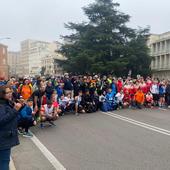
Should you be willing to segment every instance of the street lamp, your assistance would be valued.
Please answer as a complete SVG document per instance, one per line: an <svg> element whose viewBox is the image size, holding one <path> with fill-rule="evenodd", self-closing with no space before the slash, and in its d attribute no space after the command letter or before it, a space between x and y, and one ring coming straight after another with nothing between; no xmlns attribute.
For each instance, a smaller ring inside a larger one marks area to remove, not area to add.
<svg viewBox="0 0 170 170"><path fill-rule="evenodd" d="M0 41L6 39L12 39L9 37L2 37L1 39L0 37Z"/></svg>

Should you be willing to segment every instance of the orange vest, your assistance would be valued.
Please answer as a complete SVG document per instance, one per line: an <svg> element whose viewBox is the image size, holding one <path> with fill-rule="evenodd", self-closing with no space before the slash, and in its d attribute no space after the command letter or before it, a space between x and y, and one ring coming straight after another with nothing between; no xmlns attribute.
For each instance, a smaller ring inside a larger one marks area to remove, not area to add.
<svg viewBox="0 0 170 170"><path fill-rule="evenodd" d="M145 98L144 97L144 93L141 91L137 91L135 95L135 101L139 102L140 103L144 103Z"/></svg>
<svg viewBox="0 0 170 170"><path fill-rule="evenodd" d="M32 90L30 86L28 85L23 85L21 89L21 92L20 93L23 99L26 100L30 98L32 94Z"/></svg>

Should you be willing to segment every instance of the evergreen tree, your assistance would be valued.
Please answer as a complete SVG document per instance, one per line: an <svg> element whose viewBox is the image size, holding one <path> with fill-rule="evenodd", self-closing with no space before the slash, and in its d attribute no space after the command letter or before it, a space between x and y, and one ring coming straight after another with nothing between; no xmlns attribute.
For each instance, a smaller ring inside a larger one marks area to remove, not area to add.
<svg viewBox="0 0 170 170"><path fill-rule="evenodd" d="M123 13L118 10L119 4L117 3L113 3L112 0L96 0L95 3L83 8L86 15L90 21L77 24L71 22L65 25L65 27L75 32L68 36L63 36L63 38L67 39L69 42L63 45L60 52L67 57L66 61L62 62L64 69L70 72L79 73L83 74L88 72L91 73L95 72L98 73L113 73L118 76L121 75L127 75L128 71L131 70L133 74L149 74L150 58L148 54L148 49L146 43L149 29L141 29L137 30L127 27L127 22L129 22L130 16Z"/></svg>

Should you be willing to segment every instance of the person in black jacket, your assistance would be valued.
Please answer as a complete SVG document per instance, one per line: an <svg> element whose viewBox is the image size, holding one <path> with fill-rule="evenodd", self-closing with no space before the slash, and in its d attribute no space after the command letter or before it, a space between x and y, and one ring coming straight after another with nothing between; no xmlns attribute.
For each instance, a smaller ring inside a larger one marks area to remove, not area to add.
<svg viewBox="0 0 170 170"><path fill-rule="evenodd" d="M54 87L52 86L52 82L50 81L48 81L45 92L46 92L46 95L49 101L51 99L51 95L52 95L54 91Z"/></svg>
<svg viewBox="0 0 170 170"><path fill-rule="evenodd" d="M87 113L91 113L95 111L95 101L94 103L93 98L90 94L89 90L86 90L86 91L82 98L82 104L85 109L86 114Z"/></svg>
<svg viewBox="0 0 170 170"><path fill-rule="evenodd" d="M165 92L166 90L165 94L166 98L166 102L169 109L170 107L170 81L168 81L166 88Z"/></svg>
<svg viewBox="0 0 170 170"><path fill-rule="evenodd" d="M73 97L73 85L70 78L69 78L68 74L66 74L64 80L64 85L63 90L64 88L64 94L66 95L71 94L72 99Z"/></svg>
<svg viewBox="0 0 170 170"><path fill-rule="evenodd" d="M19 103L13 103L12 100L12 89L8 86L1 86L0 89L0 170L9 170L9 165L11 148L19 144L17 126L17 119L18 111L21 107L22 105Z"/></svg>

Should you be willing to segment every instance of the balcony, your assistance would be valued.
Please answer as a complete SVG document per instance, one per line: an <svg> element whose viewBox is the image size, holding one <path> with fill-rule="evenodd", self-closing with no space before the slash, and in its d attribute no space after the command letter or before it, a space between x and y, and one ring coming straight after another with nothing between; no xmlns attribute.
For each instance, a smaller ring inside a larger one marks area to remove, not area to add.
<svg viewBox="0 0 170 170"><path fill-rule="evenodd" d="M151 67L151 70L156 71L163 71L170 70L170 66L165 66L167 67Z"/></svg>
<svg viewBox="0 0 170 170"><path fill-rule="evenodd" d="M156 56L163 55L170 54L170 49L165 50L153 52L150 52L151 57L152 56Z"/></svg>

